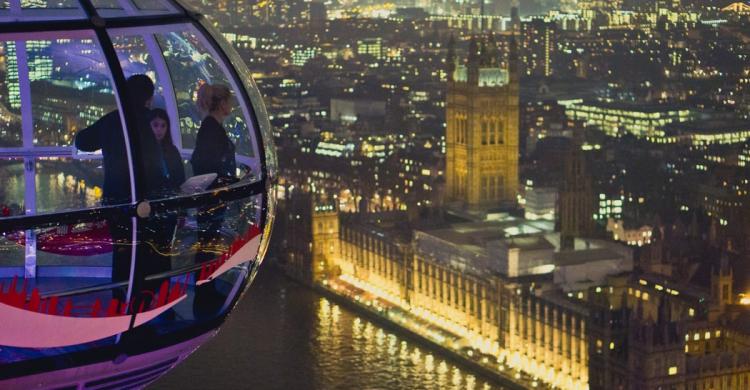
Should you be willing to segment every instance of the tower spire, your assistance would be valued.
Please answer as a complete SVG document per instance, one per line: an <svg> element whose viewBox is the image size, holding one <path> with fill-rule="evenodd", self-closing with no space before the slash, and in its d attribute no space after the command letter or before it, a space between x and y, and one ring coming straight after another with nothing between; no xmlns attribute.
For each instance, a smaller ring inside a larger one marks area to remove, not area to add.
<svg viewBox="0 0 750 390"><path fill-rule="evenodd" d="M498 52L498 47L493 33L489 32L488 35L487 51L487 55L489 59L488 65L491 67L497 67L499 62L498 57L499 53Z"/></svg>
<svg viewBox="0 0 750 390"><path fill-rule="evenodd" d="M511 34L509 45L508 66L508 73L511 83L519 80L519 61L518 46L516 38L516 33Z"/></svg>
<svg viewBox="0 0 750 390"><path fill-rule="evenodd" d="M468 83L472 85L476 85L478 81L480 61L480 51L476 36L472 36L468 48L469 52L467 58L467 78Z"/></svg>
<svg viewBox="0 0 750 390"><path fill-rule="evenodd" d="M454 75L456 68L455 42L455 38L453 34L451 34L447 46L446 66L447 76L447 80L450 82L454 81Z"/></svg>
<svg viewBox="0 0 750 390"><path fill-rule="evenodd" d="M484 34L485 30L485 1L483 0L479 0L480 6L480 33Z"/></svg>
<svg viewBox="0 0 750 390"><path fill-rule="evenodd" d="M487 42L486 37L482 36L479 38L481 39L480 46L480 67L485 67L489 65L490 61Z"/></svg>

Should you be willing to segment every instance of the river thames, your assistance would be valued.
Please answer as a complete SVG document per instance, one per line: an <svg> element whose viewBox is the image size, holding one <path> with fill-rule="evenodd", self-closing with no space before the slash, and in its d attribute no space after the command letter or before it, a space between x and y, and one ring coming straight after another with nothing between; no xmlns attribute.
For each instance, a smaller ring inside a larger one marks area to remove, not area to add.
<svg viewBox="0 0 750 390"><path fill-rule="evenodd" d="M394 389L501 389L498 385L458 367L422 345L369 321L364 317L323 297L312 290L281 275L266 264L245 296L216 337L198 350L189 358L150 387L154 389Z"/></svg>

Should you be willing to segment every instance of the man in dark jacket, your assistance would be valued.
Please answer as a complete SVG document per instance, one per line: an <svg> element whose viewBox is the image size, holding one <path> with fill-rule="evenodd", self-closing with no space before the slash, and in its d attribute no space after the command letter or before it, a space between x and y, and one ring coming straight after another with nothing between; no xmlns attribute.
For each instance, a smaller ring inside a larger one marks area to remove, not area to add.
<svg viewBox="0 0 750 390"><path fill-rule="evenodd" d="M90 126L78 132L75 138L75 146L82 151L102 151L104 174L103 196L102 205L126 204L132 202L128 158L120 112L116 110L107 114ZM127 79L127 93L136 110L137 128L129 133L131 137L131 153L134 167L141 163L143 178L142 193L148 198L158 197L167 184L166 166L161 150L149 125L150 107L153 99L154 85L147 75L134 75ZM132 223L130 217L108 217L108 223L113 245L112 282L129 281L132 247ZM142 286L142 273L149 260L146 252L143 248L139 245L133 290L137 293ZM126 301L124 289L117 288L113 293L114 297L122 302ZM147 235L139 232L140 240L144 240Z"/></svg>
<svg viewBox="0 0 750 390"><path fill-rule="evenodd" d="M78 132L75 138L75 146L80 150L90 152L102 150L104 174L103 197L102 204L111 205L127 203L131 201L131 197L127 150L119 111L115 110L109 113L90 126ZM138 74L127 79L127 91L136 109L137 128L135 134L135 138L131 140L133 164L142 164L145 188L142 189L146 197L156 197L164 187L167 181L166 168L162 153L148 122L150 114L150 106L153 99L154 85L149 76Z"/></svg>

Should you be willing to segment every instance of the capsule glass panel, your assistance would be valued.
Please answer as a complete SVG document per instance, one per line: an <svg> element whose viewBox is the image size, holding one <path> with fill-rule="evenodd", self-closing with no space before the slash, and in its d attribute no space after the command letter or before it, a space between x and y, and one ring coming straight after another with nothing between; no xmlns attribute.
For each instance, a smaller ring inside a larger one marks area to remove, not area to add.
<svg viewBox="0 0 750 390"><path fill-rule="evenodd" d="M230 87L235 98L233 104L232 111L224 123L230 137L234 143L238 154L250 157L255 156L249 137L248 119L244 115L241 108L236 101L236 92L222 68L217 62L212 52L192 29L187 29L180 31L157 34L157 39L162 49L167 64L178 101L178 105L183 146L187 148L194 148L198 130L202 121L207 114L201 111L196 105L197 94L200 86L206 83L213 84L221 84Z"/></svg>
<svg viewBox="0 0 750 390"><path fill-rule="evenodd" d="M274 202L269 190L275 170L274 152L267 137L269 125L260 95L237 55L210 29L176 3L166 0L94 0L84 6L76 0L0 0L0 22L17 21L0 34L0 182L0 332L0 388L38 388L54 382L56 387L105 387L123 380L120 376L151 370L137 385L144 386L180 361L210 336L252 281L268 244ZM207 85L222 91L219 105L211 105L214 115L198 102L198 90ZM199 154L219 159L221 168L196 169ZM209 139L222 139L218 146L195 141L209 130ZM152 15L171 14L168 23Z"/></svg>
<svg viewBox="0 0 750 390"><path fill-rule="evenodd" d="M22 145L21 117L21 107L16 46L16 41L2 41L0 44L0 56L3 60L0 64L0 144L4 147Z"/></svg>

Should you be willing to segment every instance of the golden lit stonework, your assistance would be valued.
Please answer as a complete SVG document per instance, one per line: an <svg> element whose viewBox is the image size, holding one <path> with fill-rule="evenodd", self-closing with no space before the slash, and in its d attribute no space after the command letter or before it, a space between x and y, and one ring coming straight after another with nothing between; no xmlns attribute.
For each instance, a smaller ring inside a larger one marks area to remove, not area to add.
<svg viewBox="0 0 750 390"><path fill-rule="evenodd" d="M516 59L515 49L511 49L509 67L501 69L495 41L483 42L480 46L472 39L466 65L450 64L446 109L446 194L448 202L472 209L492 207L515 202L518 189L519 114L518 109L519 93L518 72L515 65Z"/></svg>

